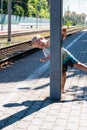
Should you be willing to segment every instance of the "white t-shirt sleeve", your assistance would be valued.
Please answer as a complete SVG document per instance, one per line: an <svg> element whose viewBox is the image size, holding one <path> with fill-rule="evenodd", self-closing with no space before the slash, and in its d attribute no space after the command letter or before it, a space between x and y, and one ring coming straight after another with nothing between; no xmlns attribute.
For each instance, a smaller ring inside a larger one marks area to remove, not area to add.
<svg viewBox="0 0 87 130"><path fill-rule="evenodd" d="M43 52L45 56L46 57L50 55L50 48L45 48L44 47Z"/></svg>

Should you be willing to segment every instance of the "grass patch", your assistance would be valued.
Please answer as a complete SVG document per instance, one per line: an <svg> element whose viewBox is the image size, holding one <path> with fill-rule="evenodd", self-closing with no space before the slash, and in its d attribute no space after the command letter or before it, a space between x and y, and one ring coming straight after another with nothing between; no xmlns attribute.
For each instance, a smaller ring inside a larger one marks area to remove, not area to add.
<svg viewBox="0 0 87 130"><path fill-rule="evenodd" d="M14 45L19 43L25 41L31 40L33 36L38 35L38 34L43 36L44 37L49 36L50 35L50 31L48 32L41 32L43 33L39 32L41 33L29 34L27 36L27 34L23 36L11 37L11 41L9 42L8 43L7 38L1 39L0 40L0 48L2 48L10 45Z"/></svg>

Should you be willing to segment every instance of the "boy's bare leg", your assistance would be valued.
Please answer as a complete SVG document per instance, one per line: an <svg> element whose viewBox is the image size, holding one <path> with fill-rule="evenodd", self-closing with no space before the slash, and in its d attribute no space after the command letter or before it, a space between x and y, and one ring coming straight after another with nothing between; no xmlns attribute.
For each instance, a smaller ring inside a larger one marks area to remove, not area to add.
<svg viewBox="0 0 87 130"><path fill-rule="evenodd" d="M86 72L87 72L87 66L79 62L75 64L74 63L74 67L75 67Z"/></svg>
<svg viewBox="0 0 87 130"><path fill-rule="evenodd" d="M66 72L62 73L62 93L66 93L64 91L64 88L66 80Z"/></svg>

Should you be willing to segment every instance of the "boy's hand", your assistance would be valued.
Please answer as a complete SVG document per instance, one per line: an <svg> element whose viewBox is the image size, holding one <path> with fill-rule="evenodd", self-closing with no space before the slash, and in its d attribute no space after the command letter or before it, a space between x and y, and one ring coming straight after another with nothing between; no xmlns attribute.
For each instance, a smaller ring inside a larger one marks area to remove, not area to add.
<svg viewBox="0 0 87 130"><path fill-rule="evenodd" d="M40 61L41 62L45 62L47 60L45 58L41 58Z"/></svg>
<svg viewBox="0 0 87 130"><path fill-rule="evenodd" d="M40 59L41 62L44 62L50 59L50 55L46 57Z"/></svg>

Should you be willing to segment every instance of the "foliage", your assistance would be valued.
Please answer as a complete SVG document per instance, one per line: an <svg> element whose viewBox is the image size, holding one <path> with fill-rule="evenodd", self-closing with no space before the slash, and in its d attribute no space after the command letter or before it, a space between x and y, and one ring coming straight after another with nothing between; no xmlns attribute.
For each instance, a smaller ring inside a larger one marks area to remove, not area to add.
<svg viewBox="0 0 87 130"><path fill-rule="evenodd" d="M20 16L24 16L24 12L23 8L19 5L15 4L13 10L13 14L16 15Z"/></svg>
<svg viewBox="0 0 87 130"><path fill-rule="evenodd" d="M86 15L85 13L77 14L75 13L77 12L70 12L69 10L65 12L63 19L63 23L68 26L73 25L73 26L79 24L84 24L85 23Z"/></svg>
<svg viewBox="0 0 87 130"><path fill-rule="evenodd" d="M12 5L11 12L12 10L12 15L32 17L48 18L50 17L50 0L10 0L12 1ZM72 25L83 24L85 23L86 16L87 15L83 13L81 14L76 14L76 12L71 12L68 10L67 10L64 15L63 20L64 24L68 25ZM1 12L5 14L8 14L8 0L2 0L3 7L4 8L0 9L0 13ZM0 3L0 8L1 6L1 1Z"/></svg>
<svg viewBox="0 0 87 130"><path fill-rule="evenodd" d="M49 0L11 0L12 2L12 8L11 12L12 10L12 15L26 16L31 17L36 17L49 18L50 14L49 16ZM4 14L8 14L8 0L3 0L3 9L2 9ZM1 6L1 1L0 3L0 8Z"/></svg>

